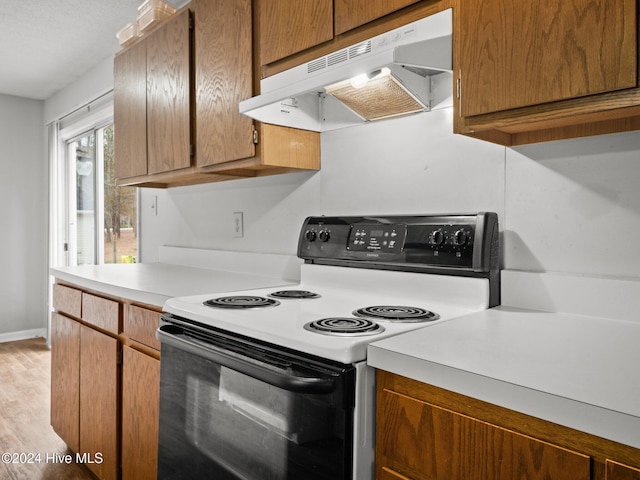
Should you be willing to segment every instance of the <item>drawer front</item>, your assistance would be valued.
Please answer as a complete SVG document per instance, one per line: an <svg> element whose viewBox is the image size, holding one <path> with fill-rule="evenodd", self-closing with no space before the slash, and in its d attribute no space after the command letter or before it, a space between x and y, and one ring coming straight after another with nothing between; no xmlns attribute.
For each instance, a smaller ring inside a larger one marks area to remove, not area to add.
<svg viewBox="0 0 640 480"><path fill-rule="evenodd" d="M53 306L57 311L77 318L81 318L82 298L82 292L77 289L58 284L53 284Z"/></svg>
<svg viewBox="0 0 640 480"><path fill-rule="evenodd" d="M378 440L377 461L391 470L418 480L519 479L538 480L590 480L590 457L459 414L392 391L383 390L378 412Z"/></svg>
<svg viewBox="0 0 640 480"><path fill-rule="evenodd" d="M117 335L120 331L120 304L116 301L96 296L83 292L82 297L82 320L104 330L111 332Z"/></svg>
<svg viewBox="0 0 640 480"><path fill-rule="evenodd" d="M156 331L159 327L160 317L161 313L134 305L126 305L124 317L124 334L133 340L160 351L160 343L156 337Z"/></svg>

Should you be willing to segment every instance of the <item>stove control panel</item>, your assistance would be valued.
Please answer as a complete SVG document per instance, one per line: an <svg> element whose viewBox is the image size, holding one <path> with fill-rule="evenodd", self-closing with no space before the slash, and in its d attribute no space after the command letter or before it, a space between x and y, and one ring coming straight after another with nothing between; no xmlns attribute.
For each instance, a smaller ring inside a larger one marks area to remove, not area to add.
<svg viewBox="0 0 640 480"><path fill-rule="evenodd" d="M351 227L346 247L346 249L355 252L375 252L400 253L403 249L406 236L406 225L402 224L379 225L377 224L358 224Z"/></svg>
<svg viewBox="0 0 640 480"><path fill-rule="evenodd" d="M350 264L354 266L368 266L367 263L389 267L399 269L447 268L462 269L475 272L488 272L498 261L498 228L496 213L481 212L476 214L408 216L310 217L306 219L301 232L298 250L298 257L314 263Z"/></svg>

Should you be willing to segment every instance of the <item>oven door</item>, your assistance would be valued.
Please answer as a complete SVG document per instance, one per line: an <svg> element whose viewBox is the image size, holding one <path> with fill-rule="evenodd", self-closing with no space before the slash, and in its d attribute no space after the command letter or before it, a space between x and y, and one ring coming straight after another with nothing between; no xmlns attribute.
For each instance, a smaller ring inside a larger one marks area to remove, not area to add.
<svg viewBox="0 0 640 480"><path fill-rule="evenodd" d="M353 367L323 361L224 332L201 327L173 317L163 317L165 322L158 331L161 347L160 419L158 463L158 479L214 478L218 480L315 480L351 479L355 372Z"/></svg>

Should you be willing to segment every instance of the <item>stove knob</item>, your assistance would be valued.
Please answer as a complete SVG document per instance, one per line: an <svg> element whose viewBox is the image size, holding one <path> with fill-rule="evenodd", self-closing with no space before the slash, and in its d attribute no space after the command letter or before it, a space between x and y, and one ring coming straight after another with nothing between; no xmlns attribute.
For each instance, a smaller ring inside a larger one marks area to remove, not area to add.
<svg viewBox="0 0 640 480"><path fill-rule="evenodd" d="M429 245L438 246L443 244L444 240L444 235L442 231L440 230L436 230L430 233L428 241Z"/></svg>
<svg viewBox="0 0 640 480"><path fill-rule="evenodd" d="M453 236L453 244L457 246L461 246L465 244L467 242L468 238L467 233L461 229L457 231L456 231Z"/></svg>
<svg viewBox="0 0 640 480"><path fill-rule="evenodd" d="M330 232L327 230L321 230L319 233L319 237L320 241L325 242L329 241L330 237Z"/></svg>
<svg viewBox="0 0 640 480"><path fill-rule="evenodd" d="M305 233L305 239L309 242L313 242L316 240L317 236L316 232L311 230L307 230Z"/></svg>

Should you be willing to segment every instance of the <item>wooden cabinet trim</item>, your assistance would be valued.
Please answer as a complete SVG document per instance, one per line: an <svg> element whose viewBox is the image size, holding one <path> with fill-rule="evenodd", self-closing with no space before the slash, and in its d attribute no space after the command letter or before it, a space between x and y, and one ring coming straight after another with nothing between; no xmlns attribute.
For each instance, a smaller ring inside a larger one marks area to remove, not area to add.
<svg viewBox="0 0 640 480"><path fill-rule="evenodd" d="M383 467L381 470L380 475L380 479L378 480L411 480L411 479L405 476L398 473L387 467Z"/></svg>

